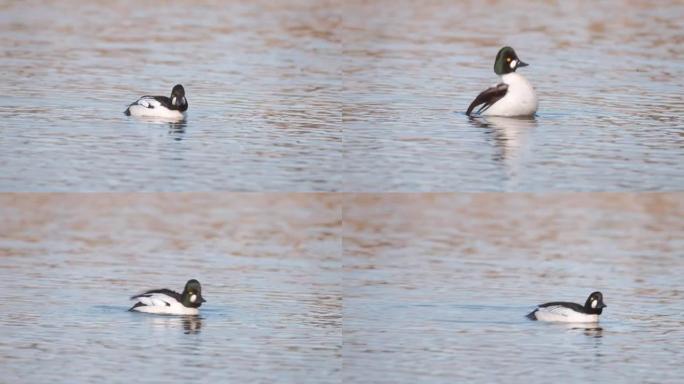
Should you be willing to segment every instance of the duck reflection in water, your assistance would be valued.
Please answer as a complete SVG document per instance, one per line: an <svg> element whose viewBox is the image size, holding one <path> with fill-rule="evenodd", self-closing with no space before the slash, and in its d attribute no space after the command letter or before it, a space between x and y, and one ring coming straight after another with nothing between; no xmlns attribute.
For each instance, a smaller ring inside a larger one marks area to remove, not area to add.
<svg viewBox="0 0 684 384"><path fill-rule="evenodd" d="M529 140L531 132L537 127L537 122L534 116L530 117L498 117L491 116L487 117L470 117L469 121L474 127L482 128L496 150L493 156L494 161L503 165L508 176L512 178L519 174L520 166L525 153L529 148Z"/></svg>
<svg viewBox="0 0 684 384"><path fill-rule="evenodd" d="M185 334L197 334L200 332L202 325L202 318L198 316L183 316L182 321Z"/></svg>
<svg viewBox="0 0 684 384"><path fill-rule="evenodd" d="M158 126L166 125L168 128L168 133L170 137L174 140L178 141L183 140L187 125L187 121L184 119L169 119L148 117L146 118L141 118L140 120L153 125Z"/></svg>
<svg viewBox="0 0 684 384"><path fill-rule="evenodd" d="M187 124L185 119L180 121L174 122L168 122L168 132L169 136L173 138L174 140L179 141L183 140Z"/></svg>
<svg viewBox="0 0 684 384"><path fill-rule="evenodd" d="M185 334L197 334L201 332L203 318L196 315L184 315L180 316L172 315L164 315L162 316L157 315L149 317L155 328L160 329L158 330L178 329L182 328Z"/></svg>
<svg viewBox="0 0 684 384"><path fill-rule="evenodd" d="M589 336L595 338L602 338L603 328L597 323L566 323L566 329L574 331L583 331L584 335Z"/></svg>

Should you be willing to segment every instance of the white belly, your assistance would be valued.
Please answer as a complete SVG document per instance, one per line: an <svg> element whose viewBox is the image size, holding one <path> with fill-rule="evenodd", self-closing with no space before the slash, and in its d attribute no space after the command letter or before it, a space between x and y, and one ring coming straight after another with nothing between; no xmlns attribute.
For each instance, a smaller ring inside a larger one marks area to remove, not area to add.
<svg viewBox="0 0 684 384"><path fill-rule="evenodd" d="M508 85L508 89L506 95L481 114L485 116L504 116L508 117L519 116L532 116L537 110L538 106L538 102L535 91L527 79L516 73L510 73L502 76L502 82Z"/></svg>
<svg viewBox="0 0 684 384"><path fill-rule="evenodd" d="M592 315L580 313L564 307L546 307L540 308L534 313L538 321L558 322L583 323L598 322L598 315Z"/></svg>

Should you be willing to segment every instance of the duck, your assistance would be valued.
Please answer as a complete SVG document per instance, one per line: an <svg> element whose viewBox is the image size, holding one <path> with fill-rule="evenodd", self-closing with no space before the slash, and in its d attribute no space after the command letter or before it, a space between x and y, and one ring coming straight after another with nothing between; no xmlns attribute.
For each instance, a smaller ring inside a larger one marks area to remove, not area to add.
<svg viewBox="0 0 684 384"><path fill-rule="evenodd" d="M531 320L535 320L553 322L588 323L594 323L598 322L598 317L602 314L603 308L607 307L603 301L603 296L601 292L596 291L591 293L583 306L577 303L565 302L551 302L540 305L525 317Z"/></svg>
<svg viewBox="0 0 684 384"><path fill-rule="evenodd" d="M185 90L181 84L176 84L172 89L170 97L162 96L143 96L134 102L130 104L124 112L126 116L147 117L152 117L165 118L177 120L181 120L185 118L185 114L188 108L188 103L185 97Z"/></svg>
<svg viewBox="0 0 684 384"><path fill-rule="evenodd" d="M177 315L198 315L201 304L207 301L201 296L201 286L198 280L192 279L187 281L182 293L178 293L169 289L160 289L150 290L132 297L129 299L138 301L128 311L158 314Z"/></svg>
<svg viewBox="0 0 684 384"><path fill-rule="evenodd" d="M533 116L536 112L538 107L538 100L534 89L526 78L515 71L519 68L528 66L528 64L519 59L514 49L507 45L499 50L495 59L494 72L501 77L501 82L483 91L471 102L465 115L472 116L473 110L479 106L479 109L474 113L484 116L492 116L515 117Z"/></svg>

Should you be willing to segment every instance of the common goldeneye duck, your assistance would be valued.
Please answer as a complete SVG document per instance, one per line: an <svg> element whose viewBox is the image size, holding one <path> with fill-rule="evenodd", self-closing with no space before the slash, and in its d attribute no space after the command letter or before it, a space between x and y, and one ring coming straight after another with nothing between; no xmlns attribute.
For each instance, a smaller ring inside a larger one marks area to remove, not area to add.
<svg viewBox="0 0 684 384"><path fill-rule="evenodd" d="M176 292L168 289L161 289L151 290L138 295L132 296L130 300L138 300L129 310L148 313L178 315L196 315L199 313L198 309L205 300L201 294L201 285L197 280L191 279L186 284L182 294Z"/></svg>
<svg viewBox="0 0 684 384"><path fill-rule="evenodd" d="M124 113L129 116L148 117L158 117L178 120L185 118L185 112L188 108L188 104L185 96L185 92L182 85L178 84L173 87L170 97L162 96L143 96L128 106Z"/></svg>
<svg viewBox="0 0 684 384"><path fill-rule="evenodd" d="M575 323L586 322L598 322L598 317L602 312L603 308L608 307L604 304L601 292L592 292L583 306L577 303L563 302L552 302L539 305L537 309L528 314L527 318L534 320L557 322L571 322Z"/></svg>
<svg viewBox="0 0 684 384"><path fill-rule="evenodd" d="M501 77L501 83L493 86L480 93L470 105L467 110L466 115L470 116L472 112L476 107L481 106L476 113L485 116L504 116L508 117L519 116L531 116L537 111L538 103L537 97L533 88L527 79L521 75L515 72L517 68L528 66L528 64L521 61L518 57L513 48L507 46L500 49L496 57L494 68L495 73Z"/></svg>

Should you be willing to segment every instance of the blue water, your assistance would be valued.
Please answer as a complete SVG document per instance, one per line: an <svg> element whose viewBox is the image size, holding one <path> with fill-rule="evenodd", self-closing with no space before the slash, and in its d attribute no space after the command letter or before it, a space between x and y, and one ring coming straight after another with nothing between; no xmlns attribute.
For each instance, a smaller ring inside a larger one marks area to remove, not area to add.
<svg viewBox="0 0 684 384"><path fill-rule="evenodd" d="M167 5L130 1L105 6L78 2L37 3L25 2L5 5L0 15L0 37L3 41L2 72L0 76L0 154L0 191L336 191L341 185L341 145L340 114L337 92L340 80L336 67L337 43L317 30L329 28L330 20L313 4L272 5L211 3ZM124 108L143 94L168 95L176 82L184 85L189 105L187 121L179 125L157 124L124 116Z"/></svg>
<svg viewBox="0 0 684 384"><path fill-rule="evenodd" d="M682 128L684 112L681 84L684 73L681 44L683 5L673 0L655 7L611 1L584 6L573 3L520 4L513 2L482 5L467 2L394 5L385 1L336 5L304 1L277 4L206 2L188 7L128 1L107 7L85 3L16 3L5 6L0 17L0 35L5 43L0 86L0 154L0 190L9 191L380 191L633 191L680 190L684 185ZM498 80L491 69L497 50L504 45L511 45L530 66L519 70L537 89L540 105L535 120L470 120L462 113L478 93ZM190 106L186 123L179 125L154 124L122 115L126 105L144 94L166 95L176 82L185 85ZM119 22L101 23L113 17Z"/></svg>
<svg viewBox="0 0 684 384"><path fill-rule="evenodd" d="M211 194L118 194L0 194L0 282L0 369L3 381L8 383L137 382L339 383L341 343L341 307L339 219L335 196ZM132 304L128 297L149 289L164 288L180 291L189 278L200 280L205 300L198 317L152 315L127 311Z"/></svg>
<svg viewBox="0 0 684 384"><path fill-rule="evenodd" d="M379 1L347 6L347 12L366 17L351 17L343 24L345 73L343 119L345 171L344 189L357 192L502 191L630 191L681 190L684 186L684 99L682 88L684 73L684 52L681 44L684 4L673 1L654 5L613 1L596 3L452 2L414 3L395 6L390 2ZM499 81L492 68L499 48L509 44L529 66L518 70L535 87L540 103L536 118L530 121L515 119L470 120L463 114L472 100L483 90Z"/></svg>
<svg viewBox="0 0 684 384"><path fill-rule="evenodd" d="M573 383L580 382L677 383L682 375L684 307L681 277L684 272L682 231L684 227L682 194L492 194L366 194L351 196L345 204L344 259L343 381L350 382L396 383L491 382L526 383L532 381ZM553 301L584 302L590 293L601 290L607 305L598 324L559 324L529 321L525 317L537 304Z"/></svg>

